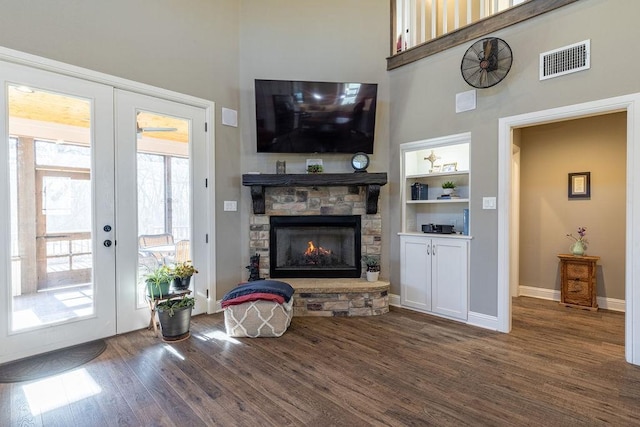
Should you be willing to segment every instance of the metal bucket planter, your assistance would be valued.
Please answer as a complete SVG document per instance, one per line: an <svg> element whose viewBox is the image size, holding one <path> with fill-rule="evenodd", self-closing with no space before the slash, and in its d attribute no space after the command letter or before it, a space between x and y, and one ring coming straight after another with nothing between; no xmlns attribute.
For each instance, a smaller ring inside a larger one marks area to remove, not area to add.
<svg viewBox="0 0 640 427"><path fill-rule="evenodd" d="M173 308L173 316L170 315L170 310L159 308L157 311L163 337L164 341L177 341L188 338L190 335L190 323L192 311L192 307Z"/></svg>
<svg viewBox="0 0 640 427"><path fill-rule="evenodd" d="M192 276L187 276L189 277L175 277L173 280L173 288L177 290L185 290L189 288L190 282Z"/></svg>

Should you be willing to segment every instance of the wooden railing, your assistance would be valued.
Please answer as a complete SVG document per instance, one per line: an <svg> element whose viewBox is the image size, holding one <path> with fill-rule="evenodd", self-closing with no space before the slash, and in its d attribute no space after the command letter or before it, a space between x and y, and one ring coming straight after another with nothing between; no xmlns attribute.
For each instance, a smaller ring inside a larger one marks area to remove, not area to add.
<svg viewBox="0 0 640 427"><path fill-rule="evenodd" d="M475 39L574 2L579 0L391 0L391 55L387 60L387 69L390 70Z"/></svg>

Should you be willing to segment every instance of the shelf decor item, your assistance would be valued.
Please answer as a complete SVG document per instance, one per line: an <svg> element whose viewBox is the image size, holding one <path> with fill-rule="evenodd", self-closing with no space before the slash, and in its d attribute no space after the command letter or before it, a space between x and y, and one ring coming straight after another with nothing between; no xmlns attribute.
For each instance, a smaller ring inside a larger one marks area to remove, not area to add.
<svg viewBox="0 0 640 427"><path fill-rule="evenodd" d="M307 159L306 162L306 169L307 173L322 173L323 171L323 161L320 159Z"/></svg>
<svg viewBox="0 0 640 427"><path fill-rule="evenodd" d="M583 256L586 251L588 242L585 237L586 231L586 227L578 227L577 232L579 237L576 237L571 234L567 234L566 237L574 240L570 248L571 254L578 256Z"/></svg>
<svg viewBox="0 0 640 427"><path fill-rule="evenodd" d="M454 182L450 181L447 181L442 184L443 192L446 195L451 195L453 192L456 186Z"/></svg>

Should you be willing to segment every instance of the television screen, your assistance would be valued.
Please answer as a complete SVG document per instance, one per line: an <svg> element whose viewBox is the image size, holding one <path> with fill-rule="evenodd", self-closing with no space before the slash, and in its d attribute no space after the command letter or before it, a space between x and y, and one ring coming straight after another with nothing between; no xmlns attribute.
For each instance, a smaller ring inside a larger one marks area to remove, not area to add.
<svg viewBox="0 0 640 427"><path fill-rule="evenodd" d="M353 153L358 152L373 153L377 89L377 84L267 80L255 80L257 152L292 153Z"/></svg>

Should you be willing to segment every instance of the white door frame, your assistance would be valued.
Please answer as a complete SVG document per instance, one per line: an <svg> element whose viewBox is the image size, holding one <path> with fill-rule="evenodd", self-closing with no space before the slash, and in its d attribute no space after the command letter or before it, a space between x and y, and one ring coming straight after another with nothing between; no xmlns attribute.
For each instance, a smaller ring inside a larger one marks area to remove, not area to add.
<svg viewBox="0 0 640 427"><path fill-rule="evenodd" d="M43 70L51 71L56 73L110 86L116 89L121 89L158 98L172 101L204 109L208 128L206 134L206 138L208 173L208 197L207 204L209 213L207 253L205 255L209 261L207 275L209 279L205 290L208 295L206 313L212 313L217 310L215 297L216 293L215 230L215 125L215 103L211 101L133 81L34 55L0 46L0 60L23 65Z"/></svg>
<svg viewBox="0 0 640 427"><path fill-rule="evenodd" d="M633 262L640 258L640 150L635 149L640 143L640 93L628 95L513 116L499 119L499 140L498 167L499 171L498 194L498 309L497 317L498 331L509 332L511 328L510 262L511 247L512 215L512 149L513 129L622 111L627 112L627 145L626 220L627 238L625 244L625 298L626 302L625 329L625 357L627 362L640 366L640 262Z"/></svg>

